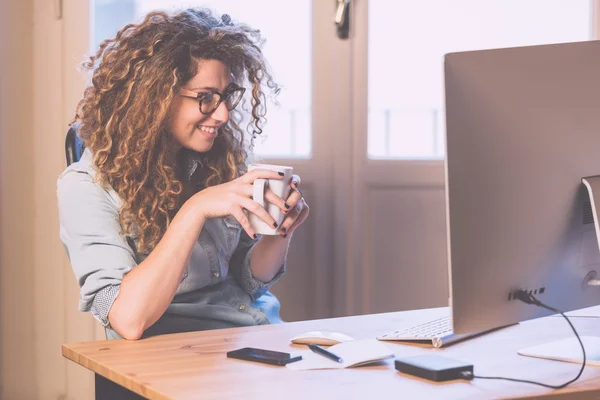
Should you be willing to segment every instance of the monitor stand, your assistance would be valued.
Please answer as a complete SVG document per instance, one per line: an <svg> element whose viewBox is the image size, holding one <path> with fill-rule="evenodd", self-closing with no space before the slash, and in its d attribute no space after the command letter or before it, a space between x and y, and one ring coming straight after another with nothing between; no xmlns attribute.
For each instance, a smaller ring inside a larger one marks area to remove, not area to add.
<svg viewBox="0 0 600 400"><path fill-rule="evenodd" d="M581 364L583 355L581 349L581 345L575 336L562 340L546 343L522 349L518 351L519 355ZM593 176L591 177L582 178L582 182L587 189L591 205L598 244L600 250L600 225L598 215L600 211L600 176ZM600 337L592 336L580 336L586 353L586 364L600 366ZM587 284L594 286L600 286L600 279L589 279ZM595 276L587 276L595 278Z"/></svg>
<svg viewBox="0 0 600 400"><path fill-rule="evenodd" d="M600 250L600 224L598 216L598 212L600 212L600 176L594 176L582 178L582 182L587 189L589 197L593 215L594 223L598 244Z"/></svg>

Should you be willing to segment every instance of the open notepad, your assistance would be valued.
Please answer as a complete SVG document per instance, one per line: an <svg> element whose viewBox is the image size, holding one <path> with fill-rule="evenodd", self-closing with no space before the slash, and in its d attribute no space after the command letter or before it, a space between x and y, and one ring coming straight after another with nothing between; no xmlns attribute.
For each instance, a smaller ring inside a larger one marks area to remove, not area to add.
<svg viewBox="0 0 600 400"><path fill-rule="evenodd" d="M368 339L366 340L357 340L340 343L328 348L328 350L337 355L343 359L343 363L336 362L309 350L302 353L303 359L286 365L287 368L294 370L331 369L340 369L368 364L395 357L394 353L383 343L374 339Z"/></svg>

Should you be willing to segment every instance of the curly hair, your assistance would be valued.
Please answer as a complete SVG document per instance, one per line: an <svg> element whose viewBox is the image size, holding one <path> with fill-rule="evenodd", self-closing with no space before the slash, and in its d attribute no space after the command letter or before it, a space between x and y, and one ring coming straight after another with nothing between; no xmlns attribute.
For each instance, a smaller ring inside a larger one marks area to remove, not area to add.
<svg viewBox="0 0 600 400"><path fill-rule="evenodd" d="M223 62L231 72L233 83L251 85L251 117L246 129L252 144L256 134L262 133L266 110L265 87L277 94L279 89L268 70L261 48L263 41L259 32L244 24L234 23L226 13L219 18L208 9L188 9L175 14L160 12L149 13L140 24L128 24L117 33L115 37L102 42L97 52L83 64L84 69L93 70L92 81L78 105L73 123L80 122L79 132L86 146L92 152L99 182L110 185L124 202L118 214L124 234L137 238L136 251L147 254L157 245L175 214L185 200L182 167L184 152L190 152L201 161L202 169L190 183L192 192L237 178L246 171L247 153L244 140L245 132L240 128L243 115L239 112L233 111L229 120L220 130L212 148L207 153L198 153L185 149L175 154L171 151L174 139L168 128L169 108L180 88L196 74L199 60L217 60ZM247 100L241 106L247 109Z"/></svg>

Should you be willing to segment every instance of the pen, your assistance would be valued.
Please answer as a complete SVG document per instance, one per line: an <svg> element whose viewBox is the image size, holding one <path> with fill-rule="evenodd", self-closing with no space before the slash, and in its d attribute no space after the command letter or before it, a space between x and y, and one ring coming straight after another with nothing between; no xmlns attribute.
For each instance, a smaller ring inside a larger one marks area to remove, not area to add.
<svg viewBox="0 0 600 400"><path fill-rule="evenodd" d="M339 363L343 363L343 359L335 354L317 345L313 344L308 344L308 346L312 351L316 353L324 356L330 359Z"/></svg>

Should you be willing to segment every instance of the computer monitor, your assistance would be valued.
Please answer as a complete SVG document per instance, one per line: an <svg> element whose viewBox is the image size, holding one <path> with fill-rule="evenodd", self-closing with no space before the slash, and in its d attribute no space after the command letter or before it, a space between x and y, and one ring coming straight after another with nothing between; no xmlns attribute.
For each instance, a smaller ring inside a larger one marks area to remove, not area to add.
<svg viewBox="0 0 600 400"><path fill-rule="evenodd" d="M600 304L600 287L588 285L588 280L600 277L600 253L596 225L588 191L581 178L600 176L600 41L584 42L452 53L445 56L445 89L447 144L446 173L446 199L450 296L453 329L457 334L481 331L547 315L552 312L516 300L513 293L519 289L529 291L544 303L564 311ZM588 180L595 187L596 199L600 196L597 178Z"/></svg>

